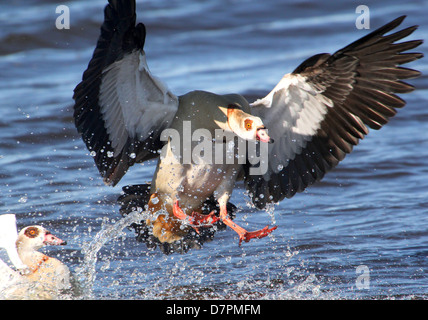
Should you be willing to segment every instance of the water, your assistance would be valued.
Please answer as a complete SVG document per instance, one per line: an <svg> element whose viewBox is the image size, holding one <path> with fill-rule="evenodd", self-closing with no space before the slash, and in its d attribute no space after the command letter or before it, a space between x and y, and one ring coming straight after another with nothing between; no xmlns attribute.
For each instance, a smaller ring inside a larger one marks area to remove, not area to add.
<svg viewBox="0 0 428 320"><path fill-rule="evenodd" d="M72 93L88 63L97 39L106 1L67 1L71 18L71 30L56 30L55 25L57 1L26 0L0 3L0 167L1 213L16 213L19 227L31 224L42 224L69 243L65 248L46 248L46 252L67 264L80 282L82 289L74 299L413 299L428 299L427 263L428 259L428 80L426 75L411 81L418 89L405 97L409 104L381 131L372 133L332 172L321 183L265 212L251 209L241 187L236 189L231 201L240 209L236 220L251 231L274 223L279 227L269 237L238 246L237 236L230 230L217 232L214 241L206 243L201 250L193 250L184 255L164 255L159 250L149 251L144 244L136 242L133 231L125 227L129 222L121 218L116 201L122 186L150 181L155 163L135 166L115 189L104 186L89 154L74 127L72 117ZM220 93L239 92L253 100L268 92L286 72L290 72L303 60L313 54L336 50L367 32L355 29L355 3L348 0L333 4L319 1L191 0L138 2L138 20L145 22L148 32L146 51L152 72L163 79L178 96L196 88ZM371 11L371 27L375 28L403 14L408 14L403 26L417 24L421 26L412 39L426 38L428 1L365 1ZM427 74L428 68L425 58L410 65ZM418 50L427 53L426 42Z"/></svg>

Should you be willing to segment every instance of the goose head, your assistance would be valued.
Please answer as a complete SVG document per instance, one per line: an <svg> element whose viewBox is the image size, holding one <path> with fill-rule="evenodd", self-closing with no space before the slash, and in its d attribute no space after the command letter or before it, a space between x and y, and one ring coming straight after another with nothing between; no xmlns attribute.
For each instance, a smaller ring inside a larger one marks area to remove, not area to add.
<svg viewBox="0 0 428 320"><path fill-rule="evenodd" d="M238 105L230 104L227 109L227 122L230 128L236 135L245 140L250 141L260 141L269 143L273 143L273 139L268 136L267 130L262 120L258 117L247 113L242 110Z"/></svg>
<svg viewBox="0 0 428 320"><path fill-rule="evenodd" d="M218 95L203 91L192 91L180 97L180 107L176 114L172 127L182 133L183 121L192 121L192 130L201 129L207 129L213 135L216 129L221 129L226 132L230 132L247 141L260 141L269 143L273 143L273 139L268 136L267 129L260 118L251 114L251 109L246 99L240 95L234 94Z"/></svg>
<svg viewBox="0 0 428 320"><path fill-rule="evenodd" d="M30 226L26 227L19 232L18 237L16 244L18 251L33 251L37 250L46 245L66 245L66 241L62 240L59 238L53 235L47 230L44 227L35 225L36 226Z"/></svg>

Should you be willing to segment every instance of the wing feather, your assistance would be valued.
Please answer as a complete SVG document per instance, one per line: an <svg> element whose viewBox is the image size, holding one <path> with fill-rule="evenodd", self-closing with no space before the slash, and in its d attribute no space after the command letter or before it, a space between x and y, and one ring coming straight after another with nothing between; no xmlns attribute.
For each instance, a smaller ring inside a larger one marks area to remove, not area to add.
<svg viewBox="0 0 428 320"><path fill-rule="evenodd" d="M403 53L420 45L422 40L393 43L415 32L417 27L413 26L388 35L384 35L394 29L404 20L404 16L396 19L333 54L318 54L306 60L290 74L285 75L274 89L265 97L251 104L253 113L262 119L275 143L269 146L268 172L263 175L249 175L249 163L245 168L245 180L253 202L257 207L262 208L269 202L277 202L286 197L291 197L322 178L351 152L354 146L368 134L368 129L379 129L389 121L406 102L395 94L411 92L414 88L401 80L419 76L421 72L399 66L423 57L422 53Z"/></svg>
<svg viewBox="0 0 428 320"><path fill-rule="evenodd" d="M136 18L135 11L135 1L115 0L110 0L105 9L105 18L97 45L87 69L84 73L81 81L74 91L74 116L76 126L92 156L106 184L115 185L133 164L157 157L161 144L159 139L161 131L170 125L178 107L178 98L168 90L161 80L152 75L147 65L144 50L145 34L145 27L142 23L135 25Z"/></svg>

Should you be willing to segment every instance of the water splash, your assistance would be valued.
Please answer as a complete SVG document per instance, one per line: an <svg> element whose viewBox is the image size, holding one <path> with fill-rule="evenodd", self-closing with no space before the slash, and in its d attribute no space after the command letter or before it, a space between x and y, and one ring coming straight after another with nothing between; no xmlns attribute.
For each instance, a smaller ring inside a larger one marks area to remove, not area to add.
<svg viewBox="0 0 428 320"><path fill-rule="evenodd" d="M192 255L176 256L157 256L158 260L151 262L160 267L156 274L148 273L141 273L134 269L135 277L142 283L148 282L152 285L135 288L135 297L146 299L148 298L155 299L178 296L185 299L209 299L213 298L254 299L292 299L298 297L318 297L320 288L316 278L313 274L300 274L301 270L296 270L288 264L300 253L288 247L282 250L283 254L277 257L276 267L283 270L284 280L279 280L268 272L264 275L255 276L251 274L238 276L239 280L233 276L229 277L224 281L219 281L217 273L233 272L233 265L240 268L244 260L248 259L246 250L241 251L241 255L236 255L239 251L228 254L224 249L217 252L213 251L211 256L205 264L201 263L195 266ZM110 241L114 240L122 235L124 229L135 223L139 223L142 219L153 218L145 211L135 211L113 223L106 221L102 223L101 229L89 244L84 245L82 250L83 260L76 270L76 277L79 287L79 294L75 298L84 300L98 298L93 291L97 286L96 281L97 271L106 272L110 267L110 260L98 270L97 265L100 250ZM119 280L117 284L111 284L119 290L116 294L120 295ZM219 258L219 254L224 255L226 260ZM290 282L297 274L298 280ZM201 253L193 252L197 256ZM265 254L263 250L259 254Z"/></svg>
<svg viewBox="0 0 428 320"><path fill-rule="evenodd" d="M84 247L83 250L84 257L82 265L77 269L76 276L78 282L81 287L81 294L83 299L89 299L93 298L92 290L96 276L96 271L97 255L101 248L109 241L114 239L120 235L124 229L133 223L138 223L142 220L148 218L147 213L143 212L135 211L113 224L103 224L101 230L96 235L89 245Z"/></svg>

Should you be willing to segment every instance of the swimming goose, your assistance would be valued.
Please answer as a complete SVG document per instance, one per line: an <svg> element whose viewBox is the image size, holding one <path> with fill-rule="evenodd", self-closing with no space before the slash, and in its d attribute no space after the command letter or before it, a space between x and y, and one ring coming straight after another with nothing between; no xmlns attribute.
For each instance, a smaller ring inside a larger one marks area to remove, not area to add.
<svg viewBox="0 0 428 320"><path fill-rule="evenodd" d="M16 243L17 252L21 260L30 270L29 274L25 274L25 277L30 280L48 285L53 288L64 289L70 287L70 273L68 267L58 260L58 259L50 257L38 251L41 248L46 245L66 245L66 241L60 239L52 234L42 226L35 225L33 226L27 226L20 231Z"/></svg>
<svg viewBox="0 0 428 320"><path fill-rule="evenodd" d="M415 88L401 80L419 76L420 72L399 66L423 57L421 53L403 53L420 45L422 40L395 43L413 32L418 27L414 26L386 35L401 24L405 17L400 17L331 55L324 53L309 58L290 73L285 75L268 95L250 103L243 96L236 94L219 95L203 91L193 91L181 96L174 95L163 82L152 74L148 67L144 50L146 31L144 24L136 23L135 0L110 0L105 9L105 18L93 57L74 91L74 112L75 124L107 185L115 186L133 164L157 158L157 165L151 184L124 189L125 195L121 197L122 209L137 203L154 217L141 222L161 244L173 244L183 240L190 233L197 235L219 223L228 226L238 233L239 243L267 236L275 227L250 232L233 222L228 212L228 203L237 180L243 179L253 204L260 209L294 195L322 178L339 163L368 132L368 128L379 129L388 122L405 103L396 93L409 93ZM208 201L211 205L211 212L202 210Z"/></svg>
<svg viewBox="0 0 428 320"><path fill-rule="evenodd" d="M6 241L1 241L0 246L4 247L7 251L11 261L17 269L17 271L12 270L2 260L1 269L1 281L3 289L8 292L6 298L37 298L50 299L55 298L60 291L71 288L70 279L70 272L67 266L58 260L36 251L46 245L65 245L66 242L53 235L43 227L35 225L23 228L16 237L11 237ZM13 221L6 215L2 215L0 221L7 222L8 230L9 235L13 235L13 229L16 231L8 222ZM2 231L6 230L6 224L1 227ZM14 240L13 247L9 244Z"/></svg>

